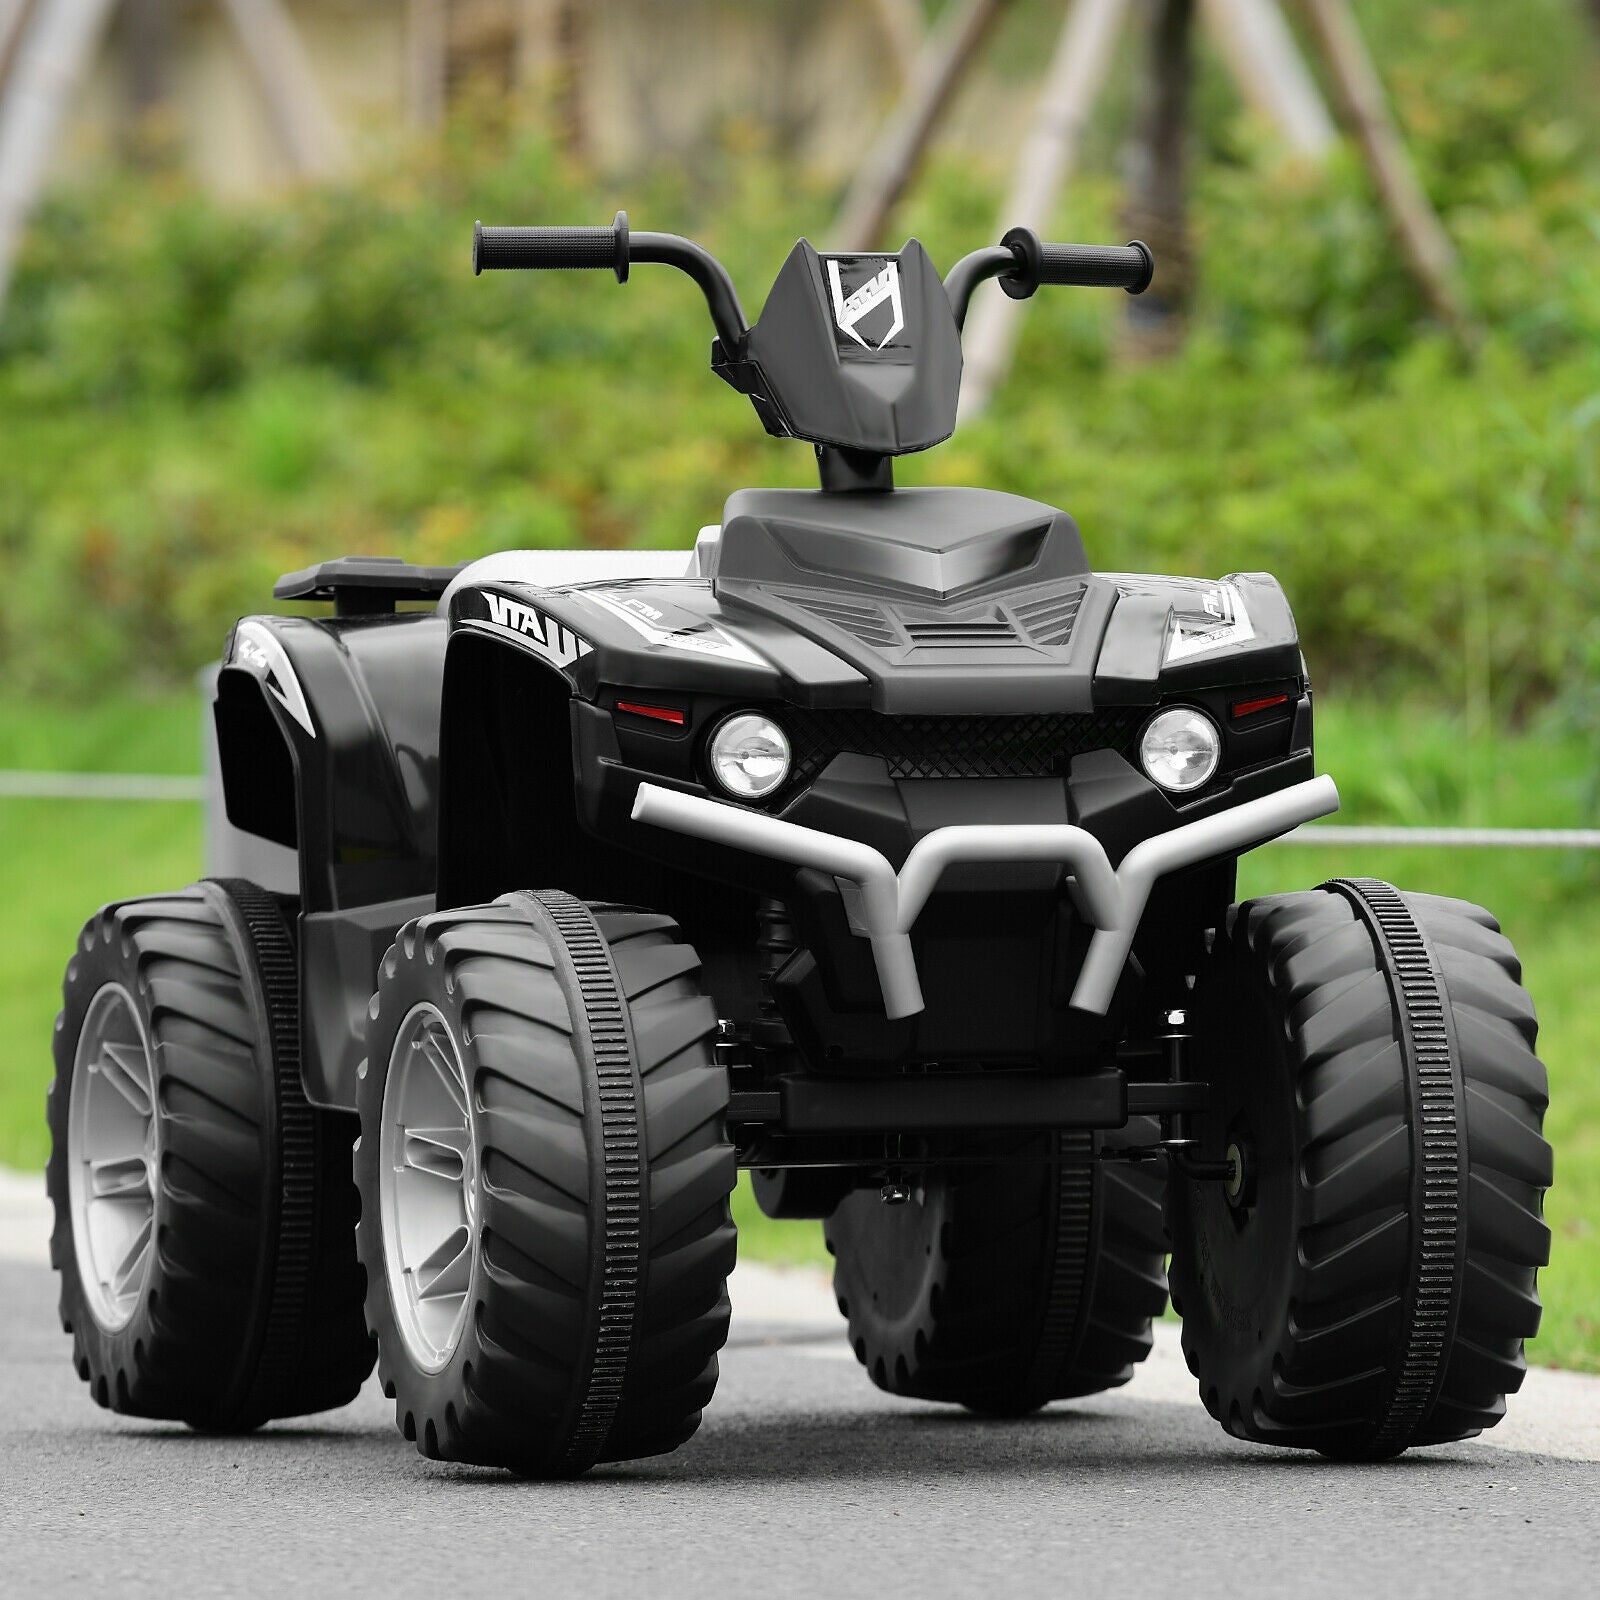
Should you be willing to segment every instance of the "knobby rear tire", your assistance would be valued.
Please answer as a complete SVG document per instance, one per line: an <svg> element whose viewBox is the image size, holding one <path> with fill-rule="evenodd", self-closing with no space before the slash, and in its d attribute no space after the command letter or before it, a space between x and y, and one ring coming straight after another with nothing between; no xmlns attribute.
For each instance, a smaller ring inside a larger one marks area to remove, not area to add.
<svg viewBox="0 0 1600 1600"><path fill-rule="evenodd" d="M835 1258L834 1290L856 1354L876 1386L896 1395L959 1404L985 1416L1019 1416L1056 1400L1094 1393L1126 1383L1152 1346L1152 1321L1166 1305L1162 1164L1099 1160L1096 1153L1109 1138L1122 1146L1154 1142L1159 1131L1145 1118L1112 1136L1085 1133L1053 1135L1055 1158L933 1172L904 1205L885 1206L876 1190L858 1190L844 1200L825 1223L825 1238Z"/></svg>
<svg viewBox="0 0 1600 1600"><path fill-rule="evenodd" d="M239 1432L276 1419L330 1409L354 1399L375 1355L362 1318L362 1281L354 1250L356 1199L349 1166L355 1118L310 1106L300 1087L297 964L288 922L277 900L254 884L230 879L105 907L85 926L66 972L54 1038L55 1072L47 1110L53 1141L46 1182L56 1212L50 1254L61 1281L60 1318L73 1340L73 1362L99 1405L127 1415L183 1421L203 1431ZM155 1123L149 1259L125 1324L112 1328L90 1303L84 1275L93 1254L75 1234L69 1165L69 1123L79 1037L97 994L120 987L146 1045Z"/></svg>

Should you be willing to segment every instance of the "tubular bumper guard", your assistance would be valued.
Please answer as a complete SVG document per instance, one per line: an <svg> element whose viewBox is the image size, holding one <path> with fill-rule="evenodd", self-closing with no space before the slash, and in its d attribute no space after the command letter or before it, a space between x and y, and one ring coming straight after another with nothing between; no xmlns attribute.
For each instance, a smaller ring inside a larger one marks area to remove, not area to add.
<svg viewBox="0 0 1600 1600"><path fill-rule="evenodd" d="M1051 861L1064 867L1075 908L1095 930L1072 996L1072 1006L1101 1016L1107 1011L1154 882L1165 874L1258 844L1339 808L1334 780L1323 775L1146 839L1134 847L1115 870L1096 836L1075 825L959 825L936 829L915 843L898 875L881 852L865 844L731 805L642 782L632 809L633 820L830 873L839 882L854 933L869 938L889 1019L920 1013L924 1004L909 933L947 866L960 862Z"/></svg>

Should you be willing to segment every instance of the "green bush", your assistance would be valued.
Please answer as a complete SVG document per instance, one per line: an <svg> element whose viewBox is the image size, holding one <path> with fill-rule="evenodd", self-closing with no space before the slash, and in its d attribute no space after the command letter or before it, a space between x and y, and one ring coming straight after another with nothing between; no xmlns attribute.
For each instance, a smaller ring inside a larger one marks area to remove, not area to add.
<svg viewBox="0 0 1600 1600"><path fill-rule="evenodd" d="M669 272L639 271L624 291L600 276L471 278L466 254L473 217L592 221L624 202L638 223L691 231L724 256L754 304L796 235L824 232L838 197L736 130L697 167L604 187L585 179L533 129L461 121L434 145L408 149L360 183L235 206L206 199L175 178L109 173L55 197L32 231L0 330L0 667L9 690L79 695L108 682L177 680L213 652L231 616L264 605L274 574L326 555L368 550L444 562L515 544L685 545L741 482L809 482L809 452L763 438L745 402L705 372L709 332L692 286ZM1207 77L1194 218L1202 270L1189 347L1159 368L1119 367L1115 297L1060 293L1035 299L1014 376L989 415L932 456L902 464L901 481L974 481L1034 494L1075 511L1099 567L1276 571L1289 591L1318 677L1433 690L1481 725L1561 691L1595 723L1595 496L1600 477L1600 189L1592 110L1570 79L1575 17L1535 0L1549 35L1535 48L1461 23L1460 9L1363 5L1423 173L1459 243L1487 338L1467 362L1431 327L1353 160L1316 171L1285 162ZM948 157L935 165L901 218L944 263L990 235L997 173ZM1055 223L1064 237L1115 233L1117 195L1107 180L1077 183Z"/></svg>

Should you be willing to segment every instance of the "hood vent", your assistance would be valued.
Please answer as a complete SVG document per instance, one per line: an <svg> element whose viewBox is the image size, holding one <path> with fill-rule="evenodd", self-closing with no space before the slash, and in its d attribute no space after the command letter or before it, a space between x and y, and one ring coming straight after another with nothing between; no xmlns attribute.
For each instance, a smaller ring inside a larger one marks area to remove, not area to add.
<svg viewBox="0 0 1600 1600"><path fill-rule="evenodd" d="M997 614L990 617L950 621L905 621L906 632L913 647L922 648L951 648L1011 645L1019 642L1010 623Z"/></svg>
<svg viewBox="0 0 1600 1600"><path fill-rule="evenodd" d="M1041 647L1056 648L1063 646L1070 640L1084 596L1084 587L1080 585L1066 593L1059 593L1012 607L1015 617L1033 643Z"/></svg>
<svg viewBox="0 0 1600 1600"><path fill-rule="evenodd" d="M865 601L850 601L803 592L777 591L804 611L822 621L840 629L875 649L890 650L900 647L901 640L893 624L879 605Z"/></svg>

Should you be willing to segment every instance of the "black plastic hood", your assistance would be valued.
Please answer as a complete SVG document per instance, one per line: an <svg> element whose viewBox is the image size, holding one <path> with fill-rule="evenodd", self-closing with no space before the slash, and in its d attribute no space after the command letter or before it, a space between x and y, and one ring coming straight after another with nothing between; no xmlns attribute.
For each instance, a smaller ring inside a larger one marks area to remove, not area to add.
<svg viewBox="0 0 1600 1600"><path fill-rule="evenodd" d="M1040 502L995 491L961 488L929 488L853 493L794 490L745 490L734 493L726 503L714 575L718 594L738 593L741 585L783 583L817 586L834 591L900 595L938 602L959 598L996 582L1034 583L1082 576L1089 567L1075 522L1067 514Z"/></svg>

